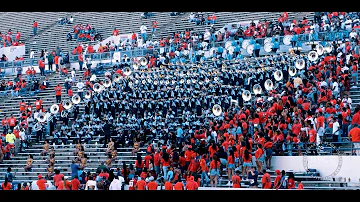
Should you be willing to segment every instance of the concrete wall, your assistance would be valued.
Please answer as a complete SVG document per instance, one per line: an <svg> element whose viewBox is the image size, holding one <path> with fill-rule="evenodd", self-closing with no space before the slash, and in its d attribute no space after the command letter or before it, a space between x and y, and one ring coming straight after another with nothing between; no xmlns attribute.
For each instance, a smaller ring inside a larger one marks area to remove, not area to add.
<svg viewBox="0 0 360 202"><path fill-rule="evenodd" d="M272 162L273 170L277 169L282 170L292 170L295 172L305 172L306 168L312 168L318 170L320 173L321 177L328 179L333 176L337 179L340 177L348 179L350 176L351 182L359 182L360 178L360 156L342 156L334 155L332 156L273 156Z"/></svg>

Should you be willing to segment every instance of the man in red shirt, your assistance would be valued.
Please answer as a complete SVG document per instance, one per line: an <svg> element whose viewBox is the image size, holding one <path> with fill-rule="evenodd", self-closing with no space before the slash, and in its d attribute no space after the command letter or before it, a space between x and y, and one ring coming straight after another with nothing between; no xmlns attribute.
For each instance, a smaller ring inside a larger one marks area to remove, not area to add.
<svg viewBox="0 0 360 202"><path fill-rule="evenodd" d="M233 188L241 188L241 183L240 172L241 174L240 170L236 170L235 173L236 174L232 176L232 180Z"/></svg>
<svg viewBox="0 0 360 202"><path fill-rule="evenodd" d="M37 35L37 31L38 25L37 21L34 20L33 23L33 33L35 37Z"/></svg>
<svg viewBox="0 0 360 202"><path fill-rule="evenodd" d="M137 181L136 186L135 184L135 189L138 190L145 190L146 184L145 180L143 179L146 179L142 177L141 180Z"/></svg>
<svg viewBox="0 0 360 202"><path fill-rule="evenodd" d="M191 176L189 181L187 182L186 186L186 190L196 190L198 189L198 185L197 182L194 181L194 176Z"/></svg>
<svg viewBox="0 0 360 202"><path fill-rule="evenodd" d="M59 103L61 102L61 94L62 88L59 82L56 87L54 89L56 93L56 102Z"/></svg>
<svg viewBox="0 0 360 202"><path fill-rule="evenodd" d="M43 76L45 76L45 62L43 58L40 58L38 62L39 67L40 71L40 75Z"/></svg>
<svg viewBox="0 0 360 202"><path fill-rule="evenodd" d="M265 189L271 189L272 186L270 174L265 170L267 169L263 169L263 173L264 173L262 177L262 188Z"/></svg>
<svg viewBox="0 0 360 202"><path fill-rule="evenodd" d="M149 179L149 181L147 185L147 189L150 190L157 190L158 185L157 182L154 181L154 177L152 176L150 176Z"/></svg>
<svg viewBox="0 0 360 202"><path fill-rule="evenodd" d="M38 187L39 190L46 190L48 186L46 183L47 181L43 178L41 174L39 174L38 177L38 179L36 183Z"/></svg>
<svg viewBox="0 0 360 202"><path fill-rule="evenodd" d="M354 123L352 128L349 133L349 139L350 137L352 142L353 142L356 155L359 156L360 156L360 128L359 128L357 123Z"/></svg>
<svg viewBox="0 0 360 202"><path fill-rule="evenodd" d="M37 100L35 102L36 110L40 110L40 109L42 105L42 101L39 97L35 99Z"/></svg>
<svg viewBox="0 0 360 202"><path fill-rule="evenodd" d="M63 176L64 178L64 174L60 173L60 170L56 169L55 171L55 175L53 177L54 184L57 189L59 185L57 184L61 181L62 181Z"/></svg>
<svg viewBox="0 0 360 202"><path fill-rule="evenodd" d="M75 176L74 177L71 181L71 190L79 190L80 185L80 181L78 180L78 176L77 175Z"/></svg>
<svg viewBox="0 0 360 202"><path fill-rule="evenodd" d="M115 27L112 33L114 35L112 36L116 36L120 33L119 32Z"/></svg>
<svg viewBox="0 0 360 202"><path fill-rule="evenodd" d="M15 115L10 115L12 116L8 119L8 123L10 127L10 130L13 131L13 130L16 125L17 121L15 117L13 116Z"/></svg>

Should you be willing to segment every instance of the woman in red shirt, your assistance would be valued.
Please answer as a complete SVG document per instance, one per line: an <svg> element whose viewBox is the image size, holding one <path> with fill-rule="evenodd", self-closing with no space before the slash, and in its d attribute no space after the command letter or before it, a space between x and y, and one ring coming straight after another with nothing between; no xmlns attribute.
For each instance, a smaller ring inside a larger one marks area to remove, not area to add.
<svg viewBox="0 0 360 202"><path fill-rule="evenodd" d="M162 166L163 170L164 177L166 180L168 168L170 165L170 157L168 153L164 152L163 151L161 162L160 162Z"/></svg>
<svg viewBox="0 0 360 202"><path fill-rule="evenodd" d="M289 190L290 189L296 189L295 184L295 180L294 173L290 172L289 175L287 185Z"/></svg>
<svg viewBox="0 0 360 202"><path fill-rule="evenodd" d="M219 176L220 162L217 156L215 155L214 154L213 159L210 164L210 186L213 187L217 187L218 177Z"/></svg>
<svg viewBox="0 0 360 202"><path fill-rule="evenodd" d="M227 165L228 177L228 181L229 179L228 185L232 184L231 183L232 176L234 175L235 165L235 157L234 150L229 150L229 155L227 161Z"/></svg>
<svg viewBox="0 0 360 202"><path fill-rule="evenodd" d="M249 150L246 149L244 152L243 157L242 155L243 162L242 173L245 178L245 173L248 173L249 168L252 166L252 156L249 151Z"/></svg>
<svg viewBox="0 0 360 202"><path fill-rule="evenodd" d="M5 178L5 179L1 186L2 186L2 190L11 190L12 189L12 185L9 181L8 183L8 178Z"/></svg>
<svg viewBox="0 0 360 202"><path fill-rule="evenodd" d="M135 162L136 173L139 175L140 175L144 167L144 163L142 159L141 154L138 153L137 156L137 160Z"/></svg>
<svg viewBox="0 0 360 202"><path fill-rule="evenodd" d="M263 164L265 160L264 149L263 151L262 146L261 144L257 144L257 151L256 149L255 154L257 169L260 171L264 170L261 168L263 168Z"/></svg>

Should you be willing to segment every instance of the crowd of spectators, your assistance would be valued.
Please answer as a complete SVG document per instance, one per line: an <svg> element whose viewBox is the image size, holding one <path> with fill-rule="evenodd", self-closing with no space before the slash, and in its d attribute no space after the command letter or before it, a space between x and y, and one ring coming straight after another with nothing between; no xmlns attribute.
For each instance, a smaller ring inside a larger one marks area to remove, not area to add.
<svg viewBox="0 0 360 202"><path fill-rule="evenodd" d="M201 66L195 71L182 64L190 63L178 50L170 49L168 54L159 54L155 52L144 56L149 63L144 73L133 73L117 83L112 76L118 74L125 77L123 72L127 64L116 64L105 76L112 81L106 91L94 92L95 83L104 84L104 80L92 79L95 72L87 67L83 78L66 77L65 87L67 91L76 88L77 92L85 103L85 112L81 113L78 105L68 112L68 116L60 116L61 112L66 111L62 105L62 99L57 99L59 113L47 124L42 124L44 129L31 132L34 125L39 124L35 117L38 112L49 113L49 109L44 109L39 99L35 103L36 109L34 113L31 104L20 103L21 121L2 120L5 137L3 154L11 157L13 148L17 150L15 140L20 139L15 132L23 131L27 135L36 134L37 140L48 137L54 138L52 144L77 144L79 159L73 163L81 165L85 149L81 149L83 143L89 144L90 139L103 135L99 140L103 147L108 147L109 161L104 162L96 177L91 174L83 177L86 190L91 186L95 189L104 189L116 179L134 189L156 189L152 182L156 181L168 188L196 189L201 186L218 186L221 177L227 175L228 186L241 187L241 181L248 181L251 187L258 187L258 175L263 175L262 188L296 188L294 181L290 183L292 176L288 176L288 183L287 187L281 187L282 183L278 181L270 185L266 184L268 170L272 168L271 159L273 155L301 155L308 147L319 146L320 150L323 142L342 142L350 140L354 142L353 155L359 155L360 134L358 127L360 106L354 109L355 113L351 114L352 102L348 94L352 83L356 85L359 55L354 52L358 36L354 34L352 44L344 34L341 44L333 43L333 50L320 56L317 61L311 61L304 55L306 67L293 77L288 74L289 65L295 66L295 54L283 54L279 57L264 57L259 59L253 67L245 62L232 67L231 72L221 70L222 65L231 66L223 60L239 58L240 53L236 52L230 57L218 51L206 58L201 55L197 57L189 57L191 63ZM116 148L134 146L134 152L137 156L136 164L122 169L112 166L111 162L116 162ZM244 101L242 95L243 90L253 91L252 87L258 83L263 87L266 79L271 79L277 87L258 95L250 102ZM211 110L215 103L223 108L220 116L215 116ZM273 72L278 69L282 71L284 77L281 82L275 80ZM138 147L146 147L146 154L144 158L138 153ZM318 28L322 30L329 22L322 16L323 22ZM73 50L80 56L84 51L79 46ZM88 91L92 94L91 100L83 97ZM210 68L201 68L203 59ZM65 98L70 99L75 93L68 93ZM167 66L166 70L156 70L161 66ZM274 67L270 70L263 70L264 66ZM278 34L286 33L285 29L280 29ZM59 119L62 123L59 128L56 123ZM348 28L344 28L350 32L355 24ZM114 176L113 169L120 171ZM275 173L282 179L280 171ZM86 171L86 165L79 170ZM107 173L104 179L100 174ZM158 137L160 142L153 143ZM337 19L331 15L331 20ZM292 29L298 29L295 24ZM250 68L256 68L253 73ZM210 62L211 58L218 58ZM175 74L176 70L182 73ZM334 28L335 24L328 28ZM297 186L301 187L300 181Z"/></svg>

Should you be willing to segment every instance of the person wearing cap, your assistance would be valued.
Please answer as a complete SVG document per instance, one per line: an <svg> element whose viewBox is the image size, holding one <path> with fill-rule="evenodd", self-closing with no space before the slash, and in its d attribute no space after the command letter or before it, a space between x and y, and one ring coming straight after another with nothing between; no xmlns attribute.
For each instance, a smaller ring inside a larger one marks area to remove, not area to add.
<svg viewBox="0 0 360 202"><path fill-rule="evenodd" d="M190 176L190 180L186 183L186 190L197 190L198 188L198 183L194 181L194 176Z"/></svg>
<svg viewBox="0 0 360 202"><path fill-rule="evenodd" d="M58 180L58 185L57 190L70 190L71 186L71 182L69 180L68 182L68 178L67 176L63 176L61 180L59 182Z"/></svg>
<svg viewBox="0 0 360 202"><path fill-rule="evenodd" d="M147 190L157 190L158 186L158 183L155 181L153 176L151 176L147 179L149 179L149 181L147 185L146 184Z"/></svg>
<svg viewBox="0 0 360 202"><path fill-rule="evenodd" d="M115 176L109 187L109 190L120 190L122 189L122 185L124 182L124 178L121 176Z"/></svg>
<svg viewBox="0 0 360 202"><path fill-rule="evenodd" d="M48 186L48 184L46 184L47 182L40 173L38 176L38 181L37 179L36 185L37 185L39 190L46 190Z"/></svg>
<svg viewBox="0 0 360 202"><path fill-rule="evenodd" d="M271 189L272 187L271 177L269 173L265 170L267 169L263 169L262 172L264 173L262 177L262 188L265 189Z"/></svg>
<svg viewBox="0 0 360 202"><path fill-rule="evenodd" d="M135 188L135 190L146 190L146 183L145 178L146 177L142 176L141 175L140 180L138 180L134 186Z"/></svg>

